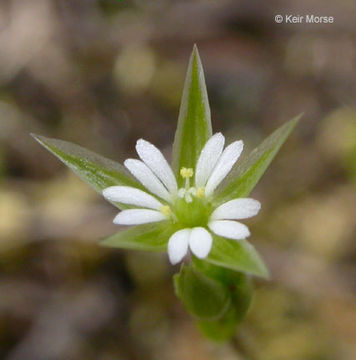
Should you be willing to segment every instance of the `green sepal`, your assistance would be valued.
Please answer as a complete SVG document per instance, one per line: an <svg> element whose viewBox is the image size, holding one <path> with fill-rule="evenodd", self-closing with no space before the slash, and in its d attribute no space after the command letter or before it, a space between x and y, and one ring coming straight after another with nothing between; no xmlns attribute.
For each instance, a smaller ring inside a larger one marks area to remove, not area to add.
<svg viewBox="0 0 356 360"><path fill-rule="evenodd" d="M184 86L179 114L178 123L173 146L172 165L178 179L180 185L184 184L179 175L179 170L183 167L195 169L196 163L203 147L212 134L212 130L210 114L210 110L203 70L197 47L194 46L190 59Z"/></svg>
<svg viewBox="0 0 356 360"><path fill-rule="evenodd" d="M218 235L213 234L213 244L211 252L205 260L210 263L219 266L235 271L239 271L261 277L267 279L269 278L269 272L263 261L253 246L247 240L232 240L217 236Z"/></svg>
<svg viewBox="0 0 356 360"><path fill-rule="evenodd" d="M97 192L101 194L102 190L110 186L118 185L119 186L130 186L142 189L142 185L135 180L126 170L122 165L75 144L69 142L33 134L31 134L37 141L58 158L79 176L84 181L93 187ZM115 203L113 204L119 208L124 208L128 207Z"/></svg>
<svg viewBox="0 0 356 360"><path fill-rule="evenodd" d="M285 141L295 126L302 115L299 115L279 128L268 137L243 160L237 162L228 176L216 190L214 197L214 204L217 206L232 199L248 196L258 182Z"/></svg>
<svg viewBox="0 0 356 360"><path fill-rule="evenodd" d="M165 222L153 223L135 226L118 232L99 242L99 244L103 246L134 250L157 251L166 251L168 239L171 235L179 229L176 226L166 221Z"/></svg>
<svg viewBox="0 0 356 360"><path fill-rule="evenodd" d="M179 273L174 276L174 284L176 295L183 303L187 311L192 315L199 319L210 320L215 320L221 318L231 305L231 296L227 287L215 280L203 274L192 266L186 266L183 264Z"/></svg>

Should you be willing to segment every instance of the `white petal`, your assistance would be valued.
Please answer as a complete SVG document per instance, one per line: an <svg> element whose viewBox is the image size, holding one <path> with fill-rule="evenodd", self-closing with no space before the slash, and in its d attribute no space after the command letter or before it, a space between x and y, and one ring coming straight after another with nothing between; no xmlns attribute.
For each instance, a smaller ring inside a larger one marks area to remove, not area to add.
<svg viewBox="0 0 356 360"><path fill-rule="evenodd" d="M141 184L145 186L149 191L163 199L167 201L171 201L171 197L165 187L147 165L143 162L139 160L133 159L127 159L124 164L134 177L139 180Z"/></svg>
<svg viewBox="0 0 356 360"><path fill-rule="evenodd" d="M168 219L167 217L159 211L146 209L130 209L121 211L114 219L113 222L118 225L137 225L160 221Z"/></svg>
<svg viewBox="0 0 356 360"><path fill-rule="evenodd" d="M206 143L202 150L196 165L195 181L196 187L204 187L217 162L219 158L222 153L225 141L224 137L221 133L217 133L210 138Z"/></svg>
<svg viewBox="0 0 356 360"><path fill-rule="evenodd" d="M209 253L211 249L213 240L211 235L205 228L201 227L197 227L192 229L189 240L189 245L191 250L194 255L201 259L205 258Z"/></svg>
<svg viewBox="0 0 356 360"><path fill-rule="evenodd" d="M172 170L170 166L160 151L152 144L142 139L137 141L136 148L137 152L139 156L143 161L163 183L171 193L176 193L177 189L177 183L174 175Z"/></svg>
<svg viewBox="0 0 356 360"><path fill-rule="evenodd" d="M236 141L226 147L219 159L208 181L205 190L206 197L207 196L211 195L215 189L227 175L240 156L243 149L243 143L240 139L240 141Z"/></svg>
<svg viewBox="0 0 356 360"><path fill-rule="evenodd" d="M175 232L170 238L168 244L168 254L170 262L174 265L181 261L186 254L187 254L189 237L190 237L191 229L185 229Z"/></svg>
<svg viewBox="0 0 356 360"><path fill-rule="evenodd" d="M243 224L235 221L223 220L220 220L216 221L211 221L208 225L211 231L220 236L231 239L238 240L239 240L247 238L250 234L249 229Z"/></svg>
<svg viewBox="0 0 356 360"><path fill-rule="evenodd" d="M153 209L159 210L164 205L151 195L141 190L132 187L124 186L113 186L107 188L103 190L103 196L110 201L131 205Z"/></svg>
<svg viewBox="0 0 356 360"><path fill-rule="evenodd" d="M261 205L259 201L249 198L238 198L240 199L235 199L227 202L221 205L213 211L210 217L210 220L231 219L243 219L248 218L254 216L260 211Z"/></svg>

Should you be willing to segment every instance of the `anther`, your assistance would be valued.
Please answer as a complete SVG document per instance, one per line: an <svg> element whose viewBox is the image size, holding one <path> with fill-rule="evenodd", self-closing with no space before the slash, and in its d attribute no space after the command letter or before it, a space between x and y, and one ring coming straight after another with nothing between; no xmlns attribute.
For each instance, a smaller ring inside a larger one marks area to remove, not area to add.
<svg viewBox="0 0 356 360"><path fill-rule="evenodd" d="M168 217L171 215L171 210L169 206L165 205L160 208L160 212L164 215Z"/></svg>
<svg viewBox="0 0 356 360"><path fill-rule="evenodd" d="M192 168L188 168L182 167L180 170L180 174L184 179L188 179L192 177L194 173L193 169Z"/></svg>
<svg viewBox="0 0 356 360"><path fill-rule="evenodd" d="M205 188L203 187L199 187L196 191L196 197L200 198L204 198L205 194Z"/></svg>

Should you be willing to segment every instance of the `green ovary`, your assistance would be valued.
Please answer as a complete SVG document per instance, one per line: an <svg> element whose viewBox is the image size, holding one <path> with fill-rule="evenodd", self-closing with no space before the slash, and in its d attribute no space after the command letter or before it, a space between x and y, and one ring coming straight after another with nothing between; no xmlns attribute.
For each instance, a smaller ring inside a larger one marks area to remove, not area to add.
<svg viewBox="0 0 356 360"><path fill-rule="evenodd" d="M181 198L177 198L172 210L175 216L178 223L185 227L193 227L206 226L210 215L212 210L211 208L211 204L206 201L206 199L200 199L194 196L193 196L191 202L187 202Z"/></svg>

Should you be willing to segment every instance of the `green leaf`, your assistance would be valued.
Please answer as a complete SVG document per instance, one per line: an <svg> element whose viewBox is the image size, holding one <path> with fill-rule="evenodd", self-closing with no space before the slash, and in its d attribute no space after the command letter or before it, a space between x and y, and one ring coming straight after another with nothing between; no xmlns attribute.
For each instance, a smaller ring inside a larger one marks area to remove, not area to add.
<svg viewBox="0 0 356 360"><path fill-rule="evenodd" d="M255 249L250 243L245 240L236 241L213 235L214 239L212 249L209 255L205 260L210 263L227 268L232 270L244 272L265 278L269 278L269 273L265 265Z"/></svg>
<svg viewBox="0 0 356 360"><path fill-rule="evenodd" d="M210 110L203 70L197 47L194 46L190 59L183 92L180 109L177 128L173 148L173 168L179 178L178 174L181 167L185 167L194 169L201 151L207 140L211 137L212 133ZM179 179L181 182L183 179Z"/></svg>
<svg viewBox="0 0 356 360"><path fill-rule="evenodd" d="M246 274L211 264L203 260L200 260L195 257L193 259L195 267L205 275L210 277L218 281L229 289L231 297L231 306L222 317L213 321L209 320L202 320L198 322L198 326L205 335L212 340L217 341L224 341L229 339L236 331L236 327L245 317L252 301L253 289L250 279Z"/></svg>
<svg viewBox="0 0 356 360"><path fill-rule="evenodd" d="M167 222L162 222L158 223L153 223L136 226L120 231L115 234L110 236L99 243L102 246L136 250L157 251L165 251L167 247L167 243L170 236L177 230L176 226L172 225Z"/></svg>
<svg viewBox="0 0 356 360"><path fill-rule="evenodd" d="M239 273L239 279L236 278L232 291L233 305L236 311L236 318L237 322L241 322L246 315L251 304L253 295L253 288L252 283L249 278L246 274Z"/></svg>
<svg viewBox="0 0 356 360"><path fill-rule="evenodd" d="M297 123L301 115L299 115L282 126L270 135L261 145L256 148L242 161L236 163L236 164L228 176L218 188L215 193L214 203L216 206L232 199L241 197L245 197L250 193L261 177Z"/></svg>
<svg viewBox="0 0 356 360"><path fill-rule="evenodd" d="M227 311L231 304L231 298L228 287L203 274L192 266L184 266L183 263L180 273L174 276L175 293L183 303L190 314L200 319L207 319L212 320L218 319Z"/></svg>
<svg viewBox="0 0 356 360"><path fill-rule="evenodd" d="M251 302L253 290L252 284L249 277L245 273L239 272L209 263L207 261L199 259L195 257L193 259L193 263L196 268L205 275L210 277L223 284L229 288L231 292L232 296L232 302L239 316L238 317L241 321L248 309Z"/></svg>
<svg viewBox="0 0 356 360"><path fill-rule="evenodd" d="M210 277L229 287L231 287L240 282L242 278L246 277L246 275L240 272L225 267L217 266L204 260L207 259L199 259L195 256L192 257L194 267L205 275Z"/></svg>
<svg viewBox="0 0 356 360"><path fill-rule="evenodd" d="M78 175L83 180L93 187L98 192L101 194L102 190L110 186L117 185L131 186L142 189L142 186L127 172L123 166L118 163L72 143L56 139L47 138L39 135L31 134L37 141L58 158ZM115 202L116 207L125 208L127 206L121 206Z"/></svg>
<svg viewBox="0 0 356 360"><path fill-rule="evenodd" d="M228 340L235 334L238 321L238 314L234 307L231 306L223 317L215 321L203 320L198 321L197 324L198 327L205 336L211 340L218 342L223 342Z"/></svg>

